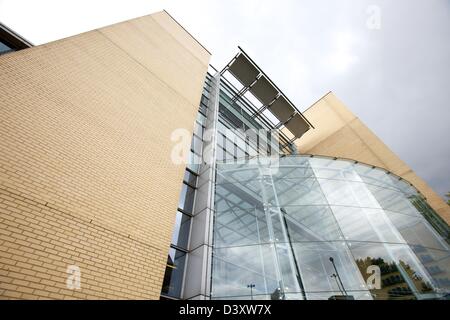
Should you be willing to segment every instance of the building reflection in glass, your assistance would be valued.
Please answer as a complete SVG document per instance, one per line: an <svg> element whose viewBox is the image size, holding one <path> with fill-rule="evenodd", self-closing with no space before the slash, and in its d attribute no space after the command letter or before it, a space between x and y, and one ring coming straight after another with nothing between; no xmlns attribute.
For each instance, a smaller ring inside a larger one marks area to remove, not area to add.
<svg viewBox="0 0 450 320"><path fill-rule="evenodd" d="M320 157L286 156L272 163L257 158L247 161L218 163L215 198L214 243L211 295L213 299L250 299L249 283L256 284L252 291L254 299L440 299L450 292L450 268L448 240L448 227L426 203L420 194L408 183L381 169L349 161ZM377 271L379 276L378 281L373 281Z"/></svg>

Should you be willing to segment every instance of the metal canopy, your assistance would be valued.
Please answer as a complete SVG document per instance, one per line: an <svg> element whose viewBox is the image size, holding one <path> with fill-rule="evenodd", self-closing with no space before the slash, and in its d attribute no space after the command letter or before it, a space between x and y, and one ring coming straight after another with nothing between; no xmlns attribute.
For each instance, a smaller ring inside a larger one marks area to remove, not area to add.
<svg viewBox="0 0 450 320"><path fill-rule="evenodd" d="M310 127L309 126L305 121L302 116L298 113L296 113L285 125L285 126L296 138L300 138L304 133L308 131Z"/></svg>
<svg viewBox="0 0 450 320"><path fill-rule="evenodd" d="M230 65L228 69L235 77L237 79L246 87L250 86L256 79L260 72L243 54L239 54L236 58Z"/></svg>
<svg viewBox="0 0 450 320"><path fill-rule="evenodd" d="M264 75L262 75L257 81L255 84L250 87L249 91L264 105L269 105L279 94L278 90L276 89Z"/></svg>
<svg viewBox="0 0 450 320"><path fill-rule="evenodd" d="M275 127L280 128L283 124L294 136L291 142L300 137L313 126L296 108L283 93L243 50L239 47L240 51L220 73L223 74L228 71L244 86L236 95L235 99L237 99L248 91L256 97L263 105L253 116L259 115L263 110L268 109L280 122Z"/></svg>
<svg viewBox="0 0 450 320"><path fill-rule="evenodd" d="M278 99L273 102L274 103L269 106L269 111L271 111L277 118L280 122L284 123L295 113L295 109L289 104L285 97L281 96Z"/></svg>

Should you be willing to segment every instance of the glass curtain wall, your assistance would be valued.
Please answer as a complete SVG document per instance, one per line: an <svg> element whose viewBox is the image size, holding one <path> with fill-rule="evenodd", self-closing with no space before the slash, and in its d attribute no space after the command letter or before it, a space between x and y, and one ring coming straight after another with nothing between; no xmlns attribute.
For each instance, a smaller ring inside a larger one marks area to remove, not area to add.
<svg viewBox="0 0 450 320"><path fill-rule="evenodd" d="M278 130L274 130L274 126L262 117L255 115L257 108L249 101L242 97L236 98L237 90L223 78L220 83L218 128L217 145L217 155L216 159L219 161L226 160L234 160L245 157L254 156L260 154L264 155L276 153L290 153L291 150L286 145L287 140L278 134Z"/></svg>
<svg viewBox="0 0 450 320"><path fill-rule="evenodd" d="M169 252L161 294L161 298L173 298L177 299L181 298L186 256L188 252L188 243L190 234L192 213L194 206L199 167L201 162L202 154L203 136L205 128L206 117L211 88L211 75L207 74L205 83L197 116L194 127L189 157L182 184L182 188L175 220L171 247Z"/></svg>
<svg viewBox="0 0 450 320"><path fill-rule="evenodd" d="M211 296L215 299L424 299L442 298L450 292L450 253L448 243L448 227L426 203L422 196L409 184L384 170L350 161L319 157L297 156L284 156L277 163L263 162L261 157L244 161L225 161L217 165L215 200L214 243Z"/></svg>
<svg viewBox="0 0 450 320"><path fill-rule="evenodd" d="M277 150L283 155L276 159L262 156L271 153L278 141L272 142L273 125L268 124L263 117L255 116L255 108L242 98L235 99L236 90L222 80L220 86L217 132L217 166L216 171L211 289L211 297L215 299L428 299L444 297L450 290L448 226L431 208L417 190L403 180L381 169L349 161L317 157L287 155L291 150ZM211 77L208 73L193 134L190 155L183 182L161 296L163 298L181 298L193 209L197 191L197 183L203 148L203 137L211 88ZM249 129L264 129L267 133L256 138L248 133ZM285 145L282 137L276 137Z"/></svg>
<svg viewBox="0 0 450 320"><path fill-rule="evenodd" d="M14 51L13 49L12 49L4 43L1 40L0 42L0 55L3 54Z"/></svg>

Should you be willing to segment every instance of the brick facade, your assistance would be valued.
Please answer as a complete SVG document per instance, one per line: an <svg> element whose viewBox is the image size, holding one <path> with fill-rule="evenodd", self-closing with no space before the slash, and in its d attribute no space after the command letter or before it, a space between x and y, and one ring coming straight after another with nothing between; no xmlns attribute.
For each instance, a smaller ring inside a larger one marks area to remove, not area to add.
<svg viewBox="0 0 450 320"><path fill-rule="evenodd" d="M0 297L28 299L45 298L158 299L162 283L184 169L184 165L176 165L171 162L170 155L173 144L169 137L176 128L192 129L199 103L210 54L201 46L164 11L36 47L0 56ZM68 265L77 265L81 272L81 289L67 290Z"/></svg>

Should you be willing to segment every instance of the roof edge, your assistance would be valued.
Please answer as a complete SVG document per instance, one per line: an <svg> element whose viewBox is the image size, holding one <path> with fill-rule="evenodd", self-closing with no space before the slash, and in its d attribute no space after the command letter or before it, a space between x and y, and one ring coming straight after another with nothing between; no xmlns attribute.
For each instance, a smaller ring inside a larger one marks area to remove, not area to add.
<svg viewBox="0 0 450 320"><path fill-rule="evenodd" d="M164 8L162 12L164 12L175 22L193 39L194 40L210 55L212 55L212 53L198 40L181 24L167 11Z"/></svg>
<svg viewBox="0 0 450 320"><path fill-rule="evenodd" d="M26 49L34 46L34 44L16 32L14 31L4 24L0 22L0 39L7 45L13 49L16 50Z"/></svg>
<svg viewBox="0 0 450 320"><path fill-rule="evenodd" d="M323 95L313 103L307 108L302 112L305 112L316 105L317 103L325 98L330 94L334 94L333 91L329 90L331 91L329 91Z"/></svg>

